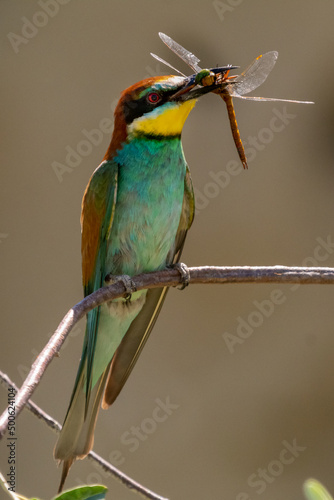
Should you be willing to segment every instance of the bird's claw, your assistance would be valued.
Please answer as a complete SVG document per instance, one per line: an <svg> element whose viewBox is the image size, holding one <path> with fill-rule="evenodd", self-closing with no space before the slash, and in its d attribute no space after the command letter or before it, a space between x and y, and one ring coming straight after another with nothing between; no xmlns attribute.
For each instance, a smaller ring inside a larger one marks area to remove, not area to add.
<svg viewBox="0 0 334 500"><path fill-rule="evenodd" d="M190 273L189 269L186 264L182 263L177 263L172 266L172 267L177 270L178 270L181 276L182 280L182 284L176 287L180 290L183 290L189 285L190 281Z"/></svg>
<svg viewBox="0 0 334 500"><path fill-rule="evenodd" d="M105 278L105 282L108 284L112 284L121 281L124 286L125 290L124 297L126 301L130 301L133 293L137 291L137 289L134 282L130 276L128 275L112 275L110 272Z"/></svg>

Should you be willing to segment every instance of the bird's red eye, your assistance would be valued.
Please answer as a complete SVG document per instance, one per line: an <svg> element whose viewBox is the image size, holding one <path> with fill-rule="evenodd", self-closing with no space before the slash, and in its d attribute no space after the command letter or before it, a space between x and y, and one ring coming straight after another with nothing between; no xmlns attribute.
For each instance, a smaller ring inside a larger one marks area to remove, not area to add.
<svg viewBox="0 0 334 500"><path fill-rule="evenodd" d="M147 99L149 103L154 104L158 103L159 102L161 98L159 94L155 92L151 92L153 93L148 94Z"/></svg>

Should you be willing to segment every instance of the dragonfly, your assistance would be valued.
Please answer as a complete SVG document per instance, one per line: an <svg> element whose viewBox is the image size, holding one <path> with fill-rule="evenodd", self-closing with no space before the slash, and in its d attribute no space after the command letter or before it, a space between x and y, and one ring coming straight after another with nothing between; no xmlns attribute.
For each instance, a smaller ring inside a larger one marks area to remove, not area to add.
<svg viewBox="0 0 334 500"><path fill-rule="evenodd" d="M218 68L206 69L202 69L199 65L200 60L192 53L165 34L160 32L159 35L162 41L196 73L195 83L205 86L217 85L217 90L214 90L224 101L226 105L233 138L241 161L244 168L247 169L248 165L236 118L233 102L233 98L237 98L256 101L275 101L306 104L313 104L313 102L275 98L246 96L245 95L259 87L266 79L276 63L278 56L278 52L272 51L263 54L257 57L240 75L232 76L228 76L229 71L238 67L230 66L228 71L220 73ZM152 53L151 54L154 58L181 74L181 75L186 76L160 57Z"/></svg>

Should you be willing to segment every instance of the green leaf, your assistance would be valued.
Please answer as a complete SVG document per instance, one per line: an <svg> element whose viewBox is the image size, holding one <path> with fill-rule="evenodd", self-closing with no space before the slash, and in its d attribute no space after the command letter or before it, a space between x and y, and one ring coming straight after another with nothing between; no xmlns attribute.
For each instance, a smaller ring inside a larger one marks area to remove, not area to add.
<svg viewBox="0 0 334 500"><path fill-rule="evenodd" d="M105 496L107 491L107 487L100 485L95 485L93 486L85 486L66 491L60 495L53 498L53 500L105 500Z"/></svg>
<svg viewBox="0 0 334 500"><path fill-rule="evenodd" d="M333 498L322 484L318 481L314 479L308 479L304 484L303 486L304 494L307 499L308 500L333 500Z"/></svg>

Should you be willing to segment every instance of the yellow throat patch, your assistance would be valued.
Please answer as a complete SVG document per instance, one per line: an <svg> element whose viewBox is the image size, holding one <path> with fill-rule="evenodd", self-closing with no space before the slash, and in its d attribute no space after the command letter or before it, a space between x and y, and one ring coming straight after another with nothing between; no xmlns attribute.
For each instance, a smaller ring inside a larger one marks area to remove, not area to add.
<svg viewBox="0 0 334 500"><path fill-rule="evenodd" d="M136 135L137 134L167 136L173 136L181 134L184 124L190 112L196 103L195 98L181 103L172 102L157 108L153 111L134 120L128 127L128 133Z"/></svg>

